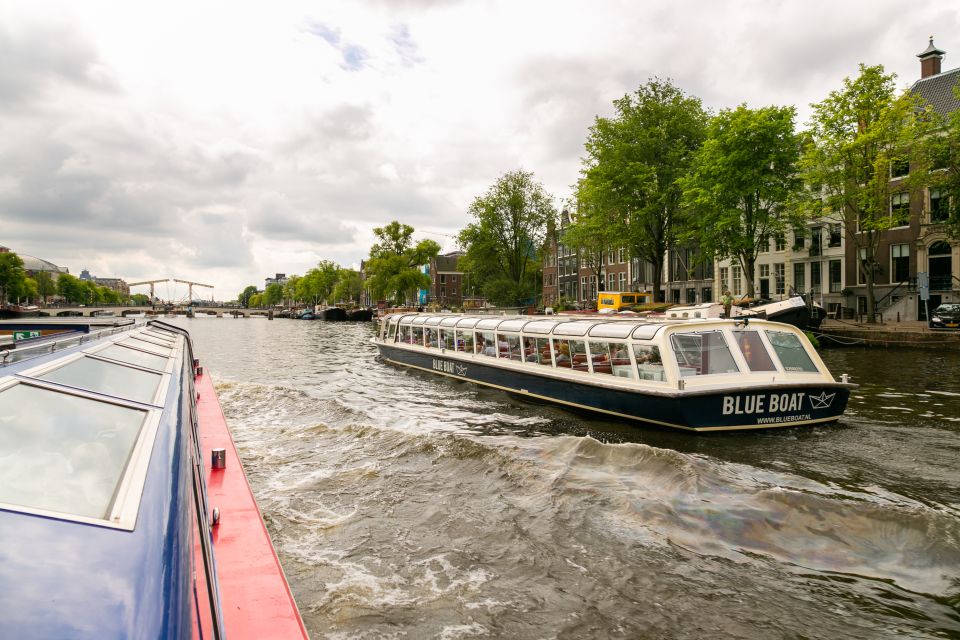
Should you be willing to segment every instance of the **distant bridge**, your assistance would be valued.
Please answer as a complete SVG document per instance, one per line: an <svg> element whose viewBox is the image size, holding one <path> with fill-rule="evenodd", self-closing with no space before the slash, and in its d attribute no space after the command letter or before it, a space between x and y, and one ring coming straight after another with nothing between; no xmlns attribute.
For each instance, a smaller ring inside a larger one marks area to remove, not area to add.
<svg viewBox="0 0 960 640"><path fill-rule="evenodd" d="M39 309L40 314L52 317L87 317L126 316L145 314L150 317L162 318L171 313L179 315L186 315L188 307L184 306L176 306L172 308L124 305L90 305L88 306L64 306L43 308ZM195 306L189 307L194 315L204 315L220 317L227 316L240 317L261 316L268 317L272 310L267 308L238 308L215 306Z"/></svg>

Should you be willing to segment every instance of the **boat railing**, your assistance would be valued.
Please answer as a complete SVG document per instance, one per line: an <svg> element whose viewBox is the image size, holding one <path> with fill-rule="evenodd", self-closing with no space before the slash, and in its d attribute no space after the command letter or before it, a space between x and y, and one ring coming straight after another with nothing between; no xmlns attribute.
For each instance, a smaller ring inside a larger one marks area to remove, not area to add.
<svg viewBox="0 0 960 640"><path fill-rule="evenodd" d="M112 335L129 331L141 325L131 322L106 328L83 333L72 332L64 337L49 339L3 351L0 351L0 367L42 356L50 353Z"/></svg>

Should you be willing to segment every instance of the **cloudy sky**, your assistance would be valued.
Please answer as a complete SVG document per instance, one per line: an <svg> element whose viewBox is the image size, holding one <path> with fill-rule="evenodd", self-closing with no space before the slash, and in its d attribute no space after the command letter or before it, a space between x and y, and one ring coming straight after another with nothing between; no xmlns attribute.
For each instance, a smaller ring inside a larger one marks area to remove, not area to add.
<svg viewBox="0 0 960 640"><path fill-rule="evenodd" d="M597 115L610 115L612 102L655 76L669 78L712 110L738 105L797 104L802 124L810 107L857 70L858 63L883 64L904 88L919 76L918 54L931 36L948 54L943 69L956 68L951 52L960 57L960 4L954 0L893 1L562 1L447 2L428 0L217 2L61 2L0 0L0 245L99 276L127 279L177 278L213 284L216 299L225 299L277 272L302 274L322 258L356 268L369 251L373 228L398 218L453 251L453 235L468 222L467 207L504 172L522 168L533 172L560 204L577 178L587 129ZM156 291L165 298L185 294L172 286Z"/></svg>

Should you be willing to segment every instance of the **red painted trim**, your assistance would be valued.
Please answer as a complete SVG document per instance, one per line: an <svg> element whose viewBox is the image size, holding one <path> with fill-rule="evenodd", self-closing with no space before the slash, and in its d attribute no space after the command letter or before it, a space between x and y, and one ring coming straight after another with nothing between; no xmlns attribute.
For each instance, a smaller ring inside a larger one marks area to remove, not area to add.
<svg viewBox="0 0 960 640"><path fill-rule="evenodd" d="M210 509L218 507L220 511L220 524L213 529L214 551L218 573L226 638L232 640L248 638L252 640L308 638L306 631L244 472L210 377L205 373L196 379L196 387L199 394L197 405L201 447L205 469ZM226 469L210 470L212 448L224 448L226 452Z"/></svg>

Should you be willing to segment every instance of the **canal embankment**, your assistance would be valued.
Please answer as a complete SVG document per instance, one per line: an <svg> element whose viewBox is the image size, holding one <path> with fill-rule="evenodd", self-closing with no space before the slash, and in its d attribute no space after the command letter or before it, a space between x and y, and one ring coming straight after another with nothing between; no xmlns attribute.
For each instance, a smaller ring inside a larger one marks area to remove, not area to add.
<svg viewBox="0 0 960 640"><path fill-rule="evenodd" d="M953 351L960 351L960 331L931 330L924 321L906 321L870 324L847 320L830 320L824 321L819 328L811 333L826 347L844 346L879 347L883 348L900 347L927 349L943 349Z"/></svg>

